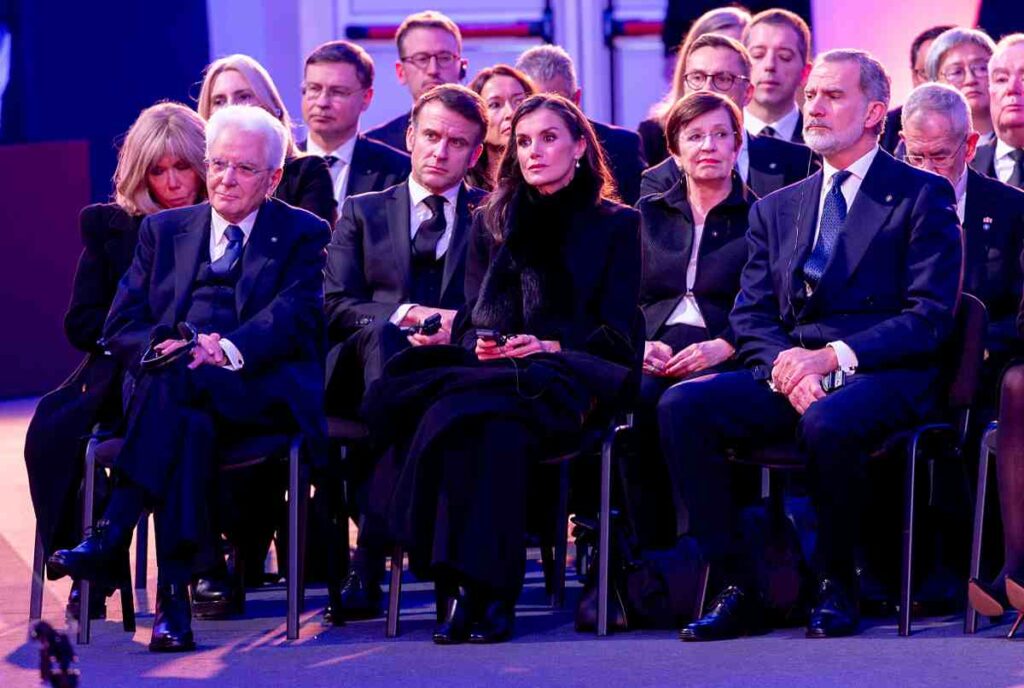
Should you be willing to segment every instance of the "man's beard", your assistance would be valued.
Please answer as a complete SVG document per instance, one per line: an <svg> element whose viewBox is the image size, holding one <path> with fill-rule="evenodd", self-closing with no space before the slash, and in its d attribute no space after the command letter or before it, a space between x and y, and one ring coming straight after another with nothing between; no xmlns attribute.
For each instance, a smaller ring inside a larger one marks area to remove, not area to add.
<svg viewBox="0 0 1024 688"><path fill-rule="evenodd" d="M827 156L849 148L861 138L864 130L851 126L847 131L838 131L831 129L823 132L819 130L804 130L804 143L816 153Z"/></svg>

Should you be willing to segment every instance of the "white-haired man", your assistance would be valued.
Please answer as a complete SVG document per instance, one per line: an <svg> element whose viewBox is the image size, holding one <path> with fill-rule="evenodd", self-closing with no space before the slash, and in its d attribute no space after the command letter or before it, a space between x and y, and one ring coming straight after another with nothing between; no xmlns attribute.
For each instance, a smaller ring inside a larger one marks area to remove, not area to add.
<svg viewBox="0 0 1024 688"><path fill-rule="evenodd" d="M997 139L993 143L979 146L972 167L982 173L1015 187L1024 189L1024 32L1004 36L997 44L988 64L990 108Z"/></svg>
<svg viewBox="0 0 1024 688"><path fill-rule="evenodd" d="M50 572L90 580L110 580L118 577L133 528L144 509L153 508L156 523L158 591L150 650L160 652L194 650L188 589L199 551L210 539L209 497L214 475L213 445L225 423L269 427L297 425L306 433L312 447L322 446L323 332L322 287L323 250L331 233L324 220L270 198L282 175L286 135L281 123L258 107L228 106L216 112L207 123L208 203L149 216L140 226L138 251L115 297L104 331L104 346L137 377L129 408L125 443L114 466L119 482L98 525L77 548L55 552L48 562ZM149 343L155 352L170 358L187 343L178 336L177 324L188 322L199 332L193 349L159 369L141 369L139 359Z"/></svg>

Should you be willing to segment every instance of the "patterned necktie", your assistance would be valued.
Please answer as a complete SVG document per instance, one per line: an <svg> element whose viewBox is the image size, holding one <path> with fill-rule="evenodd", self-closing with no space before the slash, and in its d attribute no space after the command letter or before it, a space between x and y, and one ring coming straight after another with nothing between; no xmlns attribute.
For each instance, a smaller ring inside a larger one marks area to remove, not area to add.
<svg viewBox="0 0 1024 688"><path fill-rule="evenodd" d="M423 201L432 212L432 216L421 223L417 229L413 241L413 251L416 256L428 257L432 259L436 256L436 247L446 228L446 222L444 214L445 197L436 194L427 197Z"/></svg>
<svg viewBox="0 0 1024 688"><path fill-rule="evenodd" d="M773 126L767 125L760 130L760 135L769 137L773 138L777 138L777 132Z"/></svg>
<svg viewBox="0 0 1024 688"><path fill-rule="evenodd" d="M835 173L832 178L832 186L827 194L822 210L818 240L803 267L803 276L812 289L817 287L819 281L832 255L837 238L846 218L847 212L847 205L841 189L842 185L851 174L849 171L843 170Z"/></svg>
<svg viewBox="0 0 1024 688"><path fill-rule="evenodd" d="M210 265L213 274L224 275L228 273L241 254L244 235L241 229L235 225L229 225L225 230L225 235L228 242L224 254Z"/></svg>
<svg viewBox="0 0 1024 688"><path fill-rule="evenodd" d="M1016 149L1008 154L1013 159L1015 164L1007 183L1011 186L1024 189L1024 149Z"/></svg>

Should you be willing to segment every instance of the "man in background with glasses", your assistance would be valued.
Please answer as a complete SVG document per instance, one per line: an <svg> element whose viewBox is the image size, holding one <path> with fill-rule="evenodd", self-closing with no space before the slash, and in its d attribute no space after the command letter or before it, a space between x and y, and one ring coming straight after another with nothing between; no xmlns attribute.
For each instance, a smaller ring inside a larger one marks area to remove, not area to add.
<svg viewBox="0 0 1024 688"><path fill-rule="evenodd" d="M705 34L692 43L685 58L685 87L683 95L702 90L714 91L726 96L743 110L751 102L754 89L750 79L752 64L746 48L736 40L719 34ZM801 180L817 169L811 150L805 146L766 136L750 136L744 127L742 145L738 154L736 168L746 185L759 197ZM641 183L641 196L667 191L681 176L678 163L672 157L645 171Z"/></svg>
<svg viewBox="0 0 1024 688"><path fill-rule="evenodd" d="M321 44L306 58L302 90L302 114L309 133L309 139L298 143L299 148L326 160L334 183L334 194L339 210L347 196L385 189L405 179L411 169L408 155L359 133L359 117L370 105L373 95L374 64L369 54L358 45L341 39Z"/></svg>
<svg viewBox="0 0 1024 688"><path fill-rule="evenodd" d="M910 52L911 81L914 88L929 80L926 67L926 59L931 45L937 36L954 27L947 25L941 25L929 28L917 35L912 42ZM899 133L901 126L901 118L902 106L891 109L887 114L880 144L887 152L895 154L896 149L900 142Z"/></svg>
<svg viewBox="0 0 1024 688"><path fill-rule="evenodd" d="M456 23L444 14L434 11L424 11L407 16L396 33L396 42L399 58L395 64L396 74L400 83L408 88L413 103L417 102L421 95L435 86L450 83L459 83L465 78L468 66L467 61L461 56L462 44L461 33ZM366 136L402 151L406 151L406 132L409 126L410 113L406 111L392 120L366 132Z"/></svg>

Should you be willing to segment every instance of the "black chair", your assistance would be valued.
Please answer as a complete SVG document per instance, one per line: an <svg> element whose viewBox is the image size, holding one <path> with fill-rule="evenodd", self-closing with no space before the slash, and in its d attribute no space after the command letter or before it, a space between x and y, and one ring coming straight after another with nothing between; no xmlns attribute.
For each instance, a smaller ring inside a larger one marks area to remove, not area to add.
<svg viewBox="0 0 1024 688"><path fill-rule="evenodd" d="M966 440L970 410L979 382L984 346L983 340L987 324L986 308L980 300L964 292L958 311L954 333L944 346L943 356L949 376L944 407L931 422L895 433L886 439L871 455L870 459L885 459L901 449L906 453L905 495L902 540L902 560L900 586L899 635L908 637L911 633L912 564L914 536L915 499L918 486L918 462L927 455L930 466L940 455L952 460L962 460ZM735 449L731 452L730 461L760 467L762 471L762 498L770 495L770 472L801 470L806 466L806 458L794 442L743 450Z"/></svg>

